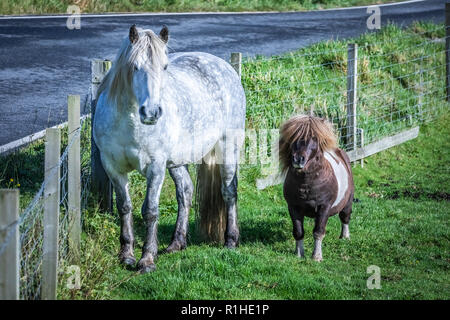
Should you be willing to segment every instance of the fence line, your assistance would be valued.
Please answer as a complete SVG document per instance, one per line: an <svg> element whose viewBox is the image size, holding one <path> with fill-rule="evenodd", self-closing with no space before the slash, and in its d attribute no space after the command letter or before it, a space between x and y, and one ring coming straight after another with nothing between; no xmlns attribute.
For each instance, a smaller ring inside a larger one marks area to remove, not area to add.
<svg viewBox="0 0 450 320"><path fill-rule="evenodd" d="M349 151L352 161L360 160L369 155L416 137L418 133L418 125L435 117L442 108L449 107L441 102L449 99L449 35L450 28L446 27L445 44L424 39L420 43L407 47L413 53L411 58L404 60L396 48L381 54L372 54L372 48L386 41L363 44L348 43L346 48L319 51L312 54L295 54L272 58L242 59L242 53L232 53L230 63L241 78L247 97L247 119L251 119L254 114L263 119L264 129L278 128L282 121L297 113L312 113L329 119L335 126L339 135L341 147ZM19 217L0 222L0 265L13 248L14 240L18 241L20 264L17 290L21 299L53 299L57 297L58 270L65 267L69 263L78 261L80 251L81 213L87 206L90 189L96 197L96 201L107 211L112 210L112 187L101 165L99 154L92 137L92 118L79 116L79 98L71 95L68 99L69 111L67 144L61 156L56 136L52 147L57 155L52 163L47 163L45 179L31 202ZM111 66L111 61L92 61L92 90L84 105L89 105L95 114L95 98L99 84ZM257 181L258 189L281 181L282 177L273 175ZM310 72L286 76L286 70ZM387 66L376 59L391 57ZM447 23L450 24L450 6L446 6ZM431 54L421 50L429 46L435 49ZM0 274L0 298L4 282ZM51 236L47 233L49 224L53 225ZM347 53L347 57L332 55L336 53ZM254 121L252 127L261 128L260 124ZM49 130L48 138L54 133L59 130ZM418 32L407 36L419 37ZM370 77L381 78L378 82Z"/></svg>
<svg viewBox="0 0 450 320"><path fill-rule="evenodd" d="M3 256L3 251L9 251L12 241L11 233L14 227L18 227L20 235L19 239L20 273L18 279L19 299L55 299L57 295L56 291L57 285L57 274L69 263L74 252L70 249L69 232L70 221L69 198L73 197L74 188L68 189L70 175L80 177L81 200L80 207L84 209L87 207L90 179L90 166L86 161L86 157L82 157L80 169L76 175L72 162L69 170L69 153L76 159L76 149L80 147L80 138L83 142L83 154L90 148L90 119L86 116L81 117L75 113L69 110L69 122L74 122L73 116L78 117L79 126L74 130L72 125L68 133L67 144L61 156L54 157L52 165L47 163L45 179L30 203L23 211L16 223L8 227L0 234L5 234L4 241L0 242L0 260ZM68 101L70 109L80 109L78 96L69 96ZM53 153L59 153L58 138L56 137L53 142L47 144L49 148L54 150L50 153L46 151L46 157ZM54 133L60 131L59 127L46 130ZM45 217L45 206L51 202L51 207L47 205L49 214ZM81 232L80 228L73 228L72 232ZM61 215L55 214L58 209ZM79 239L79 234L75 236Z"/></svg>

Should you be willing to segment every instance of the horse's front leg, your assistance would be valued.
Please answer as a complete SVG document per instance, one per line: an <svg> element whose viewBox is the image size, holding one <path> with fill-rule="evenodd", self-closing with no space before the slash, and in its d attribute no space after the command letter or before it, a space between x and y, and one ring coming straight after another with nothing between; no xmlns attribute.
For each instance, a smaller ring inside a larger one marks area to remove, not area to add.
<svg viewBox="0 0 450 320"><path fill-rule="evenodd" d="M131 199L129 194L128 185L128 175L125 173L119 173L106 163L104 166L107 173L113 185L116 195L116 205L120 218L121 227L120 230L120 242L121 246L119 254L119 258L120 262L126 265L133 265L137 262L134 256L134 244L133 223Z"/></svg>
<svg viewBox="0 0 450 320"><path fill-rule="evenodd" d="M315 225L313 230L314 244L314 250L312 255L312 259L316 261L322 261L322 241L325 235L326 231L326 226L329 216L329 212L330 206L324 206L318 209L317 215L315 219Z"/></svg>
<svg viewBox="0 0 450 320"><path fill-rule="evenodd" d="M157 255L158 248L157 233L157 226L159 214L159 202L160 194L164 179L165 171L165 162L155 162L150 165L147 171L147 193L142 208L142 214L146 229L146 235L144 245L142 251L142 256L137 266L138 270L142 273L150 272L156 269L155 262Z"/></svg>
<svg viewBox="0 0 450 320"><path fill-rule="evenodd" d="M222 185L221 190L223 199L226 205L227 211L227 223L225 235L225 246L230 249L234 248L238 245L239 241L239 233L237 211L237 165L235 164L229 165L225 164L221 166L221 171Z"/></svg>
<svg viewBox="0 0 450 320"><path fill-rule="evenodd" d="M194 188L187 166L178 167L169 169L169 172L176 186L176 194L178 205L178 214L175 231L172 238L172 242L166 250L168 252L175 252L186 248L187 242L188 223L189 213L192 203L192 199Z"/></svg>
<svg viewBox="0 0 450 320"><path fill-rule="evenodd" d="M299 258L304 258L304 246L303 242L304 236L304 226L303 228L304 217L297 208L296 208L292 206L288 206L288 209L292 220L293 226L293 236L296 242L296 248L295 252Z"/></svg>

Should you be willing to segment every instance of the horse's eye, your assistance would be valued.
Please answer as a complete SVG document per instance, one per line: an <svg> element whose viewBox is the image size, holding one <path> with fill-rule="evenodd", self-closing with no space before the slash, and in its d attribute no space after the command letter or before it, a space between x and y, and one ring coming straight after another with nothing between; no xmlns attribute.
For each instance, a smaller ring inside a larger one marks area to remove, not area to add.
<svg viewBox="0 0 450 320"><path fill-rule="evenodd" d="M137 66L134 66L134 71L138 71L138 70Z"/></svg>
<svg viewBox="0 0 450 320"><path fill-rule="evenodd" d="M164 66L164 70L166 70L168 66L168 64L167 64Z"/></svg>

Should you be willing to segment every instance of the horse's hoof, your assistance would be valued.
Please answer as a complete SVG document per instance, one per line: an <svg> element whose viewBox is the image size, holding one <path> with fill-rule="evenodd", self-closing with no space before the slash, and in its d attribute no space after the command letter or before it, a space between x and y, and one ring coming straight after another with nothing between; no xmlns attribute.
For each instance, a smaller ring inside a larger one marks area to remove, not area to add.
<svg viewBox="0 0 450 320"><path fill-rule="evenodd" d="M120 259L121 263L127 266L131 266L135 265L136 261L137 260L133 257L124 257Z"/></svg>
<svg viewBox="0 0 450 320"><path fill-rule="evenodd" d="M317 262L321 262L323 260L322 257L318 256L320 257L313 256L312 259Z"/></svg>
<svg viewBox="0 0 450 320"><path fill-rule="evenodd" d="M174 241L166 248L165 252L167 253L171 253L183 250L186 248L186 244L185 243L183 244L178 241Z"/></svg>
<svg viewBox="0 0 450 320"><path fill-rule="evenodd" d="M141 274L143 274L155 271L156 269L156 265L154 264L149 264L151 265L143 266L138 266L138 272Z"/></svg>
<svg viewBox="0 0 450 320"><path fill-rule="evenodd" d="M232 240L227 240L225 243L225 247L228 249L235 249L238 245L238 243Z"/></svg>

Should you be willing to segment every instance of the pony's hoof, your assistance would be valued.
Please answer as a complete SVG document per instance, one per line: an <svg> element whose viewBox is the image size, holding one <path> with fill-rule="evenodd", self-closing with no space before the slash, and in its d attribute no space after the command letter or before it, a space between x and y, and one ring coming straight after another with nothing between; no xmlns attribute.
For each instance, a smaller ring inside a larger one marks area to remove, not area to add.
<svg viewBox="0 0 450 320"><path fill-rule="evenodd" d="M141 274L143 274L155 271L156 269L156 265L154 264L149 264L151 265L142 266L138 266L138 272Z"/></svg>
<svg viewBox="0 0 450 320"><path fill-rule="evenodd" d="M183 250L186 248L186 244L178 241L174 241L169 245L165 251L167 253L171 253Z"/></svg>
<svg viewBox="0 0 450 320"><path fill-rule="evenodd" d="M323 260L321 256L313 256L312 259L317 262L321 262Z"/></svg>

